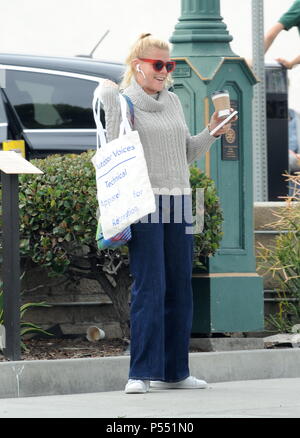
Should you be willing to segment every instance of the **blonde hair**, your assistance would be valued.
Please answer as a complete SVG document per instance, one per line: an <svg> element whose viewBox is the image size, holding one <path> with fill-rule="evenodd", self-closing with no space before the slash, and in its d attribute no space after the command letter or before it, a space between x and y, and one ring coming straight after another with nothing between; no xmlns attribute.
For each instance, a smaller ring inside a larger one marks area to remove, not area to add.
<svg viewBox="0 0 300 438"><path fill-rule="evenodd" d="M162 40L154 38L150 33L146 33L140 35L140 36L131 48L128 56L125 62L127 66L127 68L124 74L122 82L120 85L120 89L122 90L129 86L133 77L134 77L135 73L134 67L132 61L137 58L142 58L147 56L148 51L154 48L170 51L170 45L166 42ZM170 87L172 83L171 75L169 73L166 83L166 87Z"/></svg>

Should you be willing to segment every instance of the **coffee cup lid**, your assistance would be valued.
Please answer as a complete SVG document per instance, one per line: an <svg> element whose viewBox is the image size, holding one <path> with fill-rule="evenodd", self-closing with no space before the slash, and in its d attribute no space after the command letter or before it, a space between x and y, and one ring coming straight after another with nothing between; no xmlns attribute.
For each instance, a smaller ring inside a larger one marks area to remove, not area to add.
<svg viewBox="0 0 300 438"><path fill-rule="evenodd" d="M221 94L229 94L228 90L224 89L223 90L219 90L215 91L212 93L211 92L211 96L213 96Z"/></svg>

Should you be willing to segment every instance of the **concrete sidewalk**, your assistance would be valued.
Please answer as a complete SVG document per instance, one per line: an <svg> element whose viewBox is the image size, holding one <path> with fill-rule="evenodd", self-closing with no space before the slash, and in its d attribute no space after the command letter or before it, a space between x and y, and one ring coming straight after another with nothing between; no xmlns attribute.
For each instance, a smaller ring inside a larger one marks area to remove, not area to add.
<svg viewBox="0 0 300 438"><path fill-rule="evenodd" d="M208 389L202 390L152 390L146 394L135 394L127 395L122 391L56 396L0 399L0 418L101 418L112 419L111 423L120 424L122 419L139 418L300 418L300 377L291 379L276 379L228 382L210 384ZM138 424L137 419L133 424Z"/></svg>
<svg viewBox="0 0 300 438"><path fill-rule="evenodd" d="M45 360L10 362L0 362L0 399L39 396L96 393L123 390L128 377L129 361L129 356L57 360ZM300 378L300 348L285 349L233 351L206 353L190 353L190 370L191 374L210 383L273 379Z"/></svg>

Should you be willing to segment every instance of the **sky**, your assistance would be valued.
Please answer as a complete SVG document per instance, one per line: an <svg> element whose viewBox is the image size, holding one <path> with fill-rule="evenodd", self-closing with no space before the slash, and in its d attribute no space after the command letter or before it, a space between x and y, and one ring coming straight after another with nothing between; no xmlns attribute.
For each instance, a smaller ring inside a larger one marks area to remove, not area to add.
<svg viewBox="0 0 300 438"><path fill-rule="evenodd" d="M65 56L72 56L80 54L89 54L105 32L110 31L107 36L94 54L94 58L107 59L124 62L129 48L141 33L148 32L168 41L181 14L181 0L50 0L0 0L1 12L0 43L0 52L11 53L23 53ZM231 48L237 55L248 59L252 57L252 41L251 0L221 0L221 14L228 29L233 38ZM278 57L283 57L291 59L298 55L300 50L300 37L297 29L294 28L287 32L282 32L266 55L266 61L271 61ZM264 30L268 30L292 4L294 0L264 0ZM290 84L289 101L290 107L300 110L300 65L289 72Z"/></svg>

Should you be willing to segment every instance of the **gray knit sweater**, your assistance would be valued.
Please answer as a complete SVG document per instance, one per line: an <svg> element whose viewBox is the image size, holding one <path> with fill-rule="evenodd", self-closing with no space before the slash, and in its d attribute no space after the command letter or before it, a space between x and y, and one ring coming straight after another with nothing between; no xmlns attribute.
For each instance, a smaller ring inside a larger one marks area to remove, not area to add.
<svg viewBox="0 0 300 438"><path fill-rule="evenodd" d="M189 176L189 163L208 151L216 137L210 136L207 128L197 135L191 136L185 121L184 115L180 101L177 95L165 89L159 93L157 100L145 92L133 78L131 85L125 89L124 93L130 98L134 106L134 129L138 131L143 147L150 180L154 193L161 193L162 189L175 190L175 194L185 193L190 187ZM106 120L107 140L110 141L118 137L121 119L121 115L118 89L113 87L102 87L101 94Z"/></svg>

